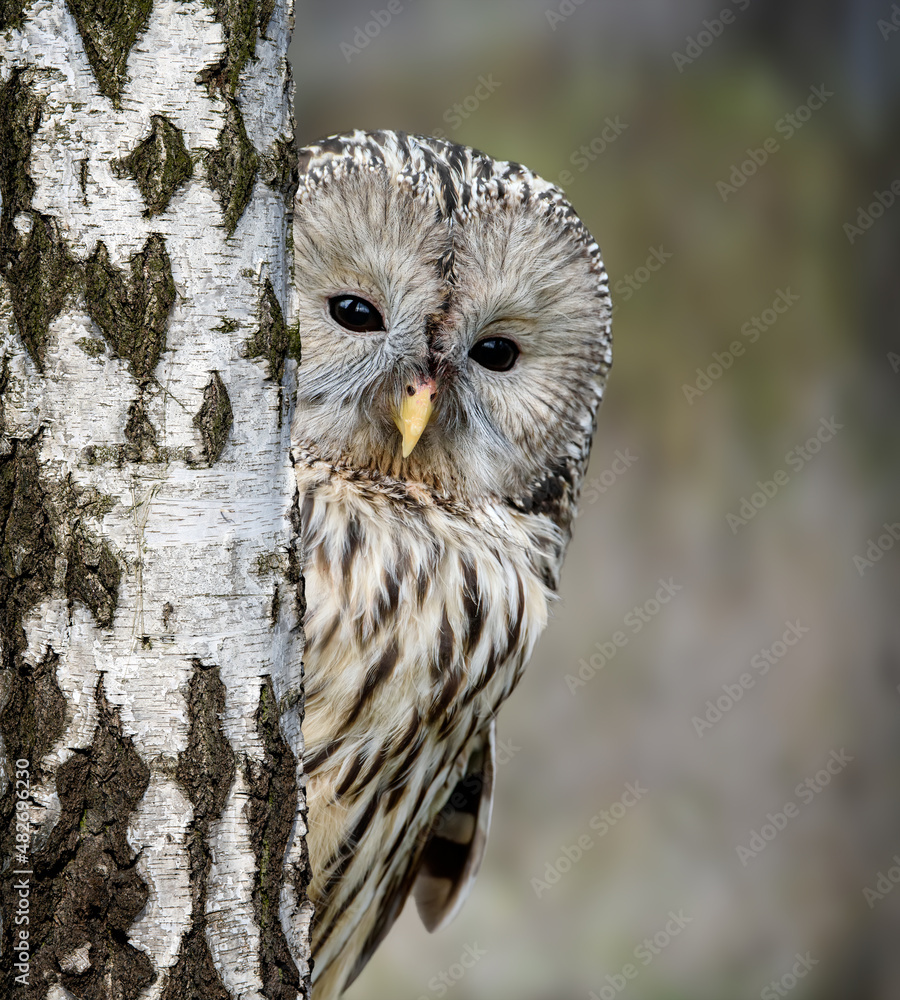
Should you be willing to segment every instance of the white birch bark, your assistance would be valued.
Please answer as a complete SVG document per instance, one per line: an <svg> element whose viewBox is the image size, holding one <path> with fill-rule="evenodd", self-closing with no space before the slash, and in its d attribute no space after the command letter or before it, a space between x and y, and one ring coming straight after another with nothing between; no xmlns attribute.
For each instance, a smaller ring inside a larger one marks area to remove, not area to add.
<svg viewBox="0 0 900 1000"><path fill-rule="evenodd" d="M38 0L22 3L0 0L0 648L2 996L201 999L306 997L308 990L305 813L296 749L300 746L302 585L293 555L297 528L288 456L293 355L288 248L293 138L288 52L293 0Z"/></svg>

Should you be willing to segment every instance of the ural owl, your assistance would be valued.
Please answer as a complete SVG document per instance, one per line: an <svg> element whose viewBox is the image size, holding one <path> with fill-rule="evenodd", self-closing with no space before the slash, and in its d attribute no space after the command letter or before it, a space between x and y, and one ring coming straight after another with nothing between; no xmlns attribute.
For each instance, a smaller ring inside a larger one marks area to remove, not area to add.
<svg viewBox="0 0 900 1000"><path fill-rule="evenodd" d="M479 867L492 805L494 717L515 686L548 618L590 448L595 416L611 361L609 284L597 245L558 188L515 163L496 161L476 150L400 132L355 132L326 139L301 151L301 179L295 207L294 254L302 350L291 444L299 501L307 607L305 754L308 788L315 1000L334 999L358 974L412 892L425 925L432 930L447 921L461 904Z"/></svg>

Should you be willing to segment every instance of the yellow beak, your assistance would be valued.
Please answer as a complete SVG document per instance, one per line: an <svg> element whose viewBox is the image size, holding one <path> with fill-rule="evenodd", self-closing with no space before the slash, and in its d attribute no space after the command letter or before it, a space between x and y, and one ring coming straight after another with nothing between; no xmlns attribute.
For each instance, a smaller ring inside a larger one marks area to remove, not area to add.
<svg viewBox="0 0 900 1000"><path fill-rule="evenodd" d="M394 421L402 436L402 455L405 459L411 454L422 434L433 412L433 397L436 392L436 382L430 378L425 378L407 386L407 392L398 412L394 412Z"/></svg>

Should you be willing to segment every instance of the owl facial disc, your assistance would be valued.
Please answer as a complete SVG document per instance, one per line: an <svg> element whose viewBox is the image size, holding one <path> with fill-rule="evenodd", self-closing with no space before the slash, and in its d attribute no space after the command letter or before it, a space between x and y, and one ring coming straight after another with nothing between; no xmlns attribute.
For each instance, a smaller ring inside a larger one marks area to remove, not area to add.
<svg viewBox="0 0 900 1000"><path fill-rule="evenodd" d="M402 455L405 459L411 454L422 434L433 412L433 402L437 389L434 378L419 376L406 386L406 393L398 411L393 414L395 423L402 436Z"/></svg>

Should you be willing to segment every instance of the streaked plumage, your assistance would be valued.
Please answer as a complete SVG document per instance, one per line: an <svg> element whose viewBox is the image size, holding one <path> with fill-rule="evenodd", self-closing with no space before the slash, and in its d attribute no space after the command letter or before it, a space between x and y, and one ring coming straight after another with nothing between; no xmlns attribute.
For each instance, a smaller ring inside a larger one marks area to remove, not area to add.
<svg viewBox="0 0 900 1000"><path fill-rule="evenodd" d="M517 682L546 621L568 537L610 356L608 284L598 248L559 190L525 169L449 143L387 132L335 136L303 151L293 240L303 354L292 437L300 509L307 610L305 758L308 788L315 1000L332 1000L358 973L412 891L426 926L433 930L456 911L477 871L488 823L493 782L493 719ZM520 350L511 370L484 367L469 354L503 365ZM375 317L366 332L342 325L361 316Z"/></svg>

